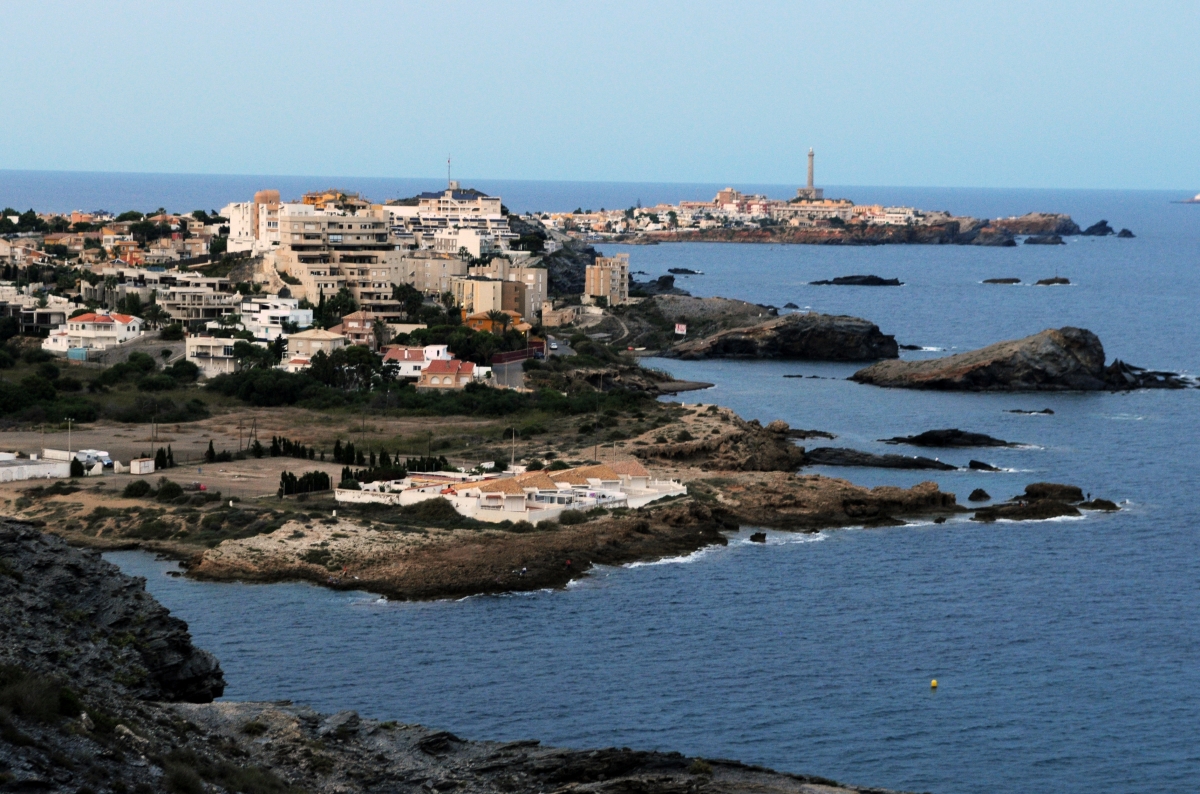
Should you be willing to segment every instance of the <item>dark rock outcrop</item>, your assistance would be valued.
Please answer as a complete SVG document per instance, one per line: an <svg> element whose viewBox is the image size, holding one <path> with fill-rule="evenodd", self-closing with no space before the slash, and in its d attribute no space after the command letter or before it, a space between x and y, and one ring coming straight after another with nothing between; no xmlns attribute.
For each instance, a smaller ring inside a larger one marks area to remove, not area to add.
<svg viewBox="0 0 1200 794"><path fill-rule="evenodd" d="M225 680L214 656L193 646L186 623L172 616L145 591L145 580L126 576L96 552L74 549L59 538L23 524L1 522L0 527L0 558L4 575L0 575L0 663L16 664L37 674L64 674L79 687L103 688L119 676L132 696L146 700L208 702L222 694Z"/></svg>
<svg viewBox="0 0 1200 794"><path fill-rule="evenodd" d="M765 532L757 532L752 534L749 538L750 542L759 543L766 543L767 536Z"/></svg>
<svg viewBox="0 0 1200 794"><path fill-rule="evenodd" d="M980 447L999 447L1016 446L1016 444L992 437L985 434L969 432L958 429L943 429L926 431L914 436L895 437L888 439L880 439L883 443L894 444L903 444L926 447L953 448Z"/></svg>
<svg viewBox="0 0 1200 794"><path fill-rule="evenodd" d="M898 357L899 351L894 336L883 334L877 325L856 317L807 313L786 315L757 325L725 330L704 338L683 342L671 348L670 354L685 359L722 358L771 358L834 361L862 361Z"/></svg>
<svg viewBox="0 0 1200 794"><path fill-rule="evenodd" d="M986 279L981 283L988 284L1000 284L1007 285L1020 284L1022 279L1016 278L994 278L992 279Z"/></svg>
<svg viewBox="0 0 1200 794"><path fill-rule="evenodd" d="M1013 218L998 219L991 221L991 225L1017 235L1051 236L1055 235L1066 236L1080 234L1080 228L1069 215L1057 213L1036 213L1036 212Z"/></svg>
<svg viewBox="0 0 1200 794"><path fill-rule="evenodd" d="M1079 233L1083 236L1106 236L1114 234L1114 231L1106 220L1101 220Z"/></svg>
<svg viewBox="0 0 1200 794"><path fill-rule="evenodd" d="M675 277L671 275L663 275L654 280L643 282L631 280L630 289L631 294L641 297L645 296L650 297L658 295L667 295L690 296L688 292L675 286Z"/></svg>
<svg viewBox="0 0 1200 794"><path fill-rule="evenodd" d="M1126 228L1122 228L1116 235L1117 238L1126 239L1131 239L1135 237L1135 235L1130 229Z"/></svg>
<svg viewBox="0 0 1200 794"><path fill-rule="evenodd" d="M968 497L968 501L987 501L991 499L991 496L984 489L974 489Z"/></svg>
<svg viewBox="0 0 1200 794"><path fill-rule="evenodd" d="M968 464L968 469L980 471L999 472L1001 469L982 461L971 459Z"/></svg>
<svg viewBox="0 0 1200 794"><path fill-rule="evenodd" d="M797 309L800 307L793 302L785 303L783 308L788 309Z"/></svg>
<svg viewBox="0 0 1200 794"><path fill-rule="evenodd" d="M887 279L874 275L855 275L851 276L838 277L827 280L821 280L810 282L811 285L863 286L900 286L904 283L896 279Z"/></svg>
<svg viewBox="0 0 1200 794"><path fill-rule="evenodd" d="M1068 278L1055 276L1055 277L1038 280L1035 285L1039 286L1068 285L1071 283Z"/></svg>
<svg viewBox="0 0 1200 794"><path fill-rule="evenodd" d="M1080 509L1111 511L1120 509L1109 500L1100 499L1084 502L1083 490L1077 486L1055 483L1042 482L1027 485L1024 494L1004 503L978 509L971 520L991 522L1001 519L1017 521L1030 520L1042 520L1059 517L1080 516Z"/></svg>
<svg viewBox="0 0 1200 794"><path fill-rule="evenodd" d="M1046 408L1046 409L1037 410L1015 409L1009 409L1004 412L1008 413L1027 415L1053 415L1054 411L1051 409Z"/></svg>
<svg viewBox="0 0 1200 794"><path fill-rule="evenodd" d="M857 372L850 378L854 381L887 387L966 391L1018 391L1051 390L1059 391L1120 390L1143 388L1184 388L1187 384L1175 373L1148 371L1116 361L1105 369L1103 347L1096 335L1085 329L1066 327L1056 330L1050 329L1022 339L997 343L981 349L941 358L918 361L881 361Z"/></svg>
<svg viewBox="0 0 1200 794"><path fill-rule="evenodd" d="M683 268L677 267L675 268L668 268L668 273L676 275L702 275L701 271L693 270L689 268Z"/></svg>
<svg viewBox="0 0 1200 794"><path fill-rule="evenodd" d="M1064 245L1065 243L1060 235L1035 235L1026 238L1024 242L1028 245Z"/></svg>
<svg viewBox="0 0 1200 794"><path fill-rule="evenodd" d="M954 470L958 467L925 457L888 454L882 455L844 448L818 448L805 451L805 465L842 466L922 470Z"/></svg>

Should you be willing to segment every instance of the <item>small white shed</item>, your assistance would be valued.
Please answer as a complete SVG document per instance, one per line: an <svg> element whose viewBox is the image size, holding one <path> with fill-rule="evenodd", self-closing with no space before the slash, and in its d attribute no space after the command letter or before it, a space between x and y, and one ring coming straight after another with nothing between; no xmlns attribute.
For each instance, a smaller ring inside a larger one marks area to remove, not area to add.
<svg viewBox="0 0 1200 794"><path fill-rule="evenodd" d="M136 475L152 475L155 471L155 462L153 458L141 458L131 460L129 469L131 474Z"/></svg>

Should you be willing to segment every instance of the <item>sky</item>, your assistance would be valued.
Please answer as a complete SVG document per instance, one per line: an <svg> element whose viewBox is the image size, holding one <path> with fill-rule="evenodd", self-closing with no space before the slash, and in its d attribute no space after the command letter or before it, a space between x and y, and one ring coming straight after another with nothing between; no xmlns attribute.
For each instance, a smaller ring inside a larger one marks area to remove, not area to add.
<svg viewBox="0 0 1200 794"><path fill-rule="evenodd" d="M0 169L176 173L444 177L448 155L461 178L660 182L803 183L809 146L817 151L818 184L1200 190L1200 68L1200 2L1011 2L527 2L184 2L4 3L0 74L6 75L0 125Z"/></svg>

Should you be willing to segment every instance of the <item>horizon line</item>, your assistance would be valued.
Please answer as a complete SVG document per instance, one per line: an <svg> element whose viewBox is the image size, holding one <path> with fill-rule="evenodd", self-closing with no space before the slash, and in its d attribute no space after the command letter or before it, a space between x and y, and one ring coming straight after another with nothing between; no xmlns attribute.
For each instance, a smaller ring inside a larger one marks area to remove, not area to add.
<svg viewBox="0 0 1200 794"><path fill-rule="evenodd" d="M169 171L121 171L0 168L0 173L47 174L69 175L73 174L158 177L258 178L267 179L358 179L424 181L446 181L443 176L347 175L299 174L269 174ZM825 188L852 188L1006 190L1103 192L1180 192L1191 194L1192 188L1067 187L1003 186L930 184L922 185L904 184L826 183ZM463 184L472 180L483 182L505 182L567 184L657 185L736 186L737 181L703 181L587 179L540 179L501 177L470 177L453 180ZM802 184L803 180L792 182L767 182L741 179L741 184L780 187Z"/></svg>

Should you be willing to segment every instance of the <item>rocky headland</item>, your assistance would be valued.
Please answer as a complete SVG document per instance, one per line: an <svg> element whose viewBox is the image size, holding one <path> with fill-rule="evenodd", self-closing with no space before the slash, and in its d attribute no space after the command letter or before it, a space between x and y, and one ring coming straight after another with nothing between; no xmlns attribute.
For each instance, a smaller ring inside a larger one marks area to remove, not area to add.
<svg viewBox="0 0 1200 794"><path fill-rule="evenodd" d="M810 313L794 313L755 325L724 330L703 338L681 342L670 349L669 355L685 359L720 358L770 358L833 361L864 361L898 357L899 350L894 336L883 334L877 325L861 318Z"/></svg>
<svg viewBox="0 0 1200 794"><path fill-rule="evenodd" d="M732 761L617 748L574 750L543 747L535 740L501 743L466 740L445 731L363 717L350 710L327 715L288 701L248 703L210 702L224 687L219 665L210 654L193 646L187 627L146 593L144 580L126 576L94 552L76 549L27 525L0 523L0 728L0 788L6 791L87 792L240 792L247 794L406 792L462 792L466 794L538 794L573 791L600 794L703 794L865 794L882 790L845 786L824 778L780 773Z"/></svg>
<svg viewBox="0 0 1200 794"><path fill-rule="evenodd" d="M1022 339L1002 342L977 350L935 359L916 361L881 361L855 373L851 380L885 387L969 391L1028 391L1039 390L1072 391L1123 390L1146 388L1184 388L1187 384L1174 373L1148 371L1116 360L1106 368L1104 349L1098 337L1086 329L1064 327L1044 331Z"/></svg>

